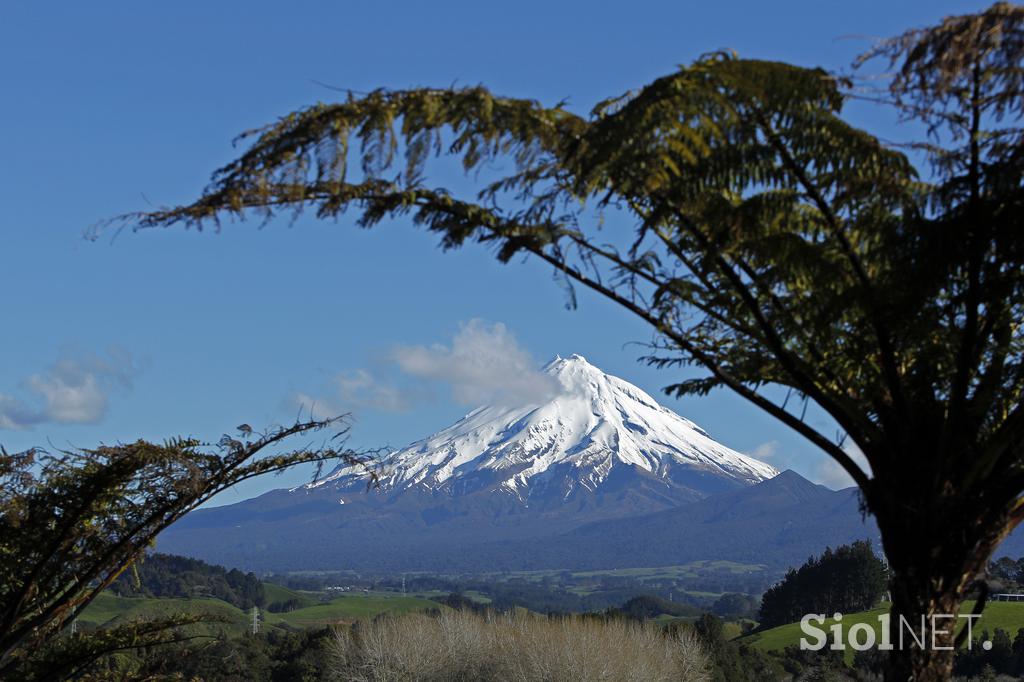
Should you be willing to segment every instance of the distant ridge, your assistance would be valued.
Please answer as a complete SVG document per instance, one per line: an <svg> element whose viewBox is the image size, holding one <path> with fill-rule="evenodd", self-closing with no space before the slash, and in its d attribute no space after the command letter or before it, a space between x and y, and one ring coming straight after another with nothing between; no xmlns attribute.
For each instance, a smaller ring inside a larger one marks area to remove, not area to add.
<svg viewBox="0 0 1024 682"><path fill-rule="evenodd" d="M657 512L590 520L601 510L571 505L579 513L564 515L512 507L435 506L400 504L378 506L342 505L323 499L307 499L301 504L290 504L297 498L279 492L229 507L197 512L173 527L160 538L159 548L257 571L320 570L467 572L552 569L598 569L678 565L700 560L728 560L762 565L779 572L826 548L864 538L878 542L873 520L862 520L855 489L835 491L814 484L789 471L773 479Z"/></svg>
<svg viewBox="0 0 1024 682"><path fill-rule="evenodd" d="M608 520L588 524L561 536L559 541L577 548L582 563L595 563L605 559L589 549L598 546L613 546L642 565L651 565L669 556L678 564L707 558L725 559L781 567L799 564L813 553L858 539L870 539L880 548L878 531L872 518L862 519L856 487L836 491L808 480L788 469L774 478L748 488L727 492L677 508L623 520Z"/></svg>

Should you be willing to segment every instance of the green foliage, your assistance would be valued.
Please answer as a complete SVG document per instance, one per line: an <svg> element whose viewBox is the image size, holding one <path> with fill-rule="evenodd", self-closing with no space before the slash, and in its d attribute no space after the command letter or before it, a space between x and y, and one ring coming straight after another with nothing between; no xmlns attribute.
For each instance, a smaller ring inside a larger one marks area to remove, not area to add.
<svg viewBox="0 0 1024 682"><path fill-rule="evenodd" d="M1024 673L1024 629L1018 629L1012 641L1008 631L997 627L991 635L988 630L981 631L970 648L963 648L958 652L955 660L954 669L958 675L971 676L984 675L986 668L997 674L1013 675L1018 680ZM986 641L991 642L991 648L985 649L981 644Z"/></svg>
<svg viewBox="0 0 1024 682"><path fill-rule="evenodd" d="M743 643L730 642L725 636L724 623L718 618L710 614L704 614L692 626L695 633L709 655L712 663L712 672L711 681L716 682L760 682L764 680L782 679L782 667L768 655Z"/></svg>
<svg viewBox="0 0 1024 682"><path fill-rule="evenodd" d="M893 74L887 94L906 118L920 120L927 125L932 141L910 145L928 155L941 177L954 181L946 187L942 202L969 200L980 188L980 179L972 174L985 175L985 184L1007 183L1002 189L1011 191L1019 180L1020 151L1023 131L1019 125L1024 89L1024 75L1020 63L1024 16L1019 5L999 1L982 13L945 18L938 26L908 31L900 36L883 42L858 60L859 66L873 59L883 59ZM936 143L942 133L964 146L958 154Z"/></svg>
<svg viewBox="0 0 1024 682"><path fill-rule="evenodd" d="M212 565L196 559L166 554L155 553L146 555L134 564L131 571L123 573L109 588L113 593L124 596L180 597L209 597L222 600L244 610L256 606L267 606L266 592L262 583L254 574Z"/></svg>
<svg viewBox="0 0 1024 682"><path fill-rule="evenodd" d="M458 593L450 593L444 597L436 598L436 602L456 611L468 611L479 614L485 614L494 611L489 605L482 603Z"/></svg>
<svg viewBox="0 0 1024 682"><path fill-rule="evenodd" d="M813 613L823 614L850 613L870 609L877 604L885 592L888 581L888 574L884 562L876 557L868 541L857 541L849 545L840 546L835 551L828 547L820 557L812 557L798 569L791 569L782 581L773 586L763 595L758 620L763 629L798 621L804 614Z"/></svg>
<svg viewBox="0 0 1024 682"><path fill-rule="evenodd" d="M717 616L729 618L754 618L758 611L759 603L756 598L746 594L734 593L725 593L712 604L712 612Z"/></svg>
<svg viewBox="0 0 1024 682"><path fill-rule="evenodd" d="M188 635L243 634L251 629L251 610L243 610L220 600L207 598L174 598L118 597L107 592L98 596L81 614L78 620L79 631L83 633L99 628L109 628L136 621L154 621L170 614L196 617L197 623L184 629ZM383 614L399 614L411 612L436 610L440 607L435 600L392 594L384 595L342 597L326 602L307 604L298 609L276 611L262 610L258 613L265 628L292 630L371 619Z"/></svg>
<svg viewBox="0 0 1024 682"><path fill-rule="evenodd" d="M861 679L873 680L878 678L869 675L863 678L854 675L852 671L847 668L842 651L832 651L828 646L818 651L802 650L795 646L790 646L780 653L776 655L782 667L793 679L820 682L844 682L848 680ZM874 664L873 659L869 665Z"/></svg>
<svg viewBox="0 0 1024 682"><path fill-rule="evenodd" d="M157 648L140 655L109 657L94 665L90 671L97 679L110 680L167 679L202 680L206 682L316 682L332 678L329 651L332 634L328 628L294 632L274 630L254 637L250 635L198 640Z"/></svg>
<svg viewBox="0 0 1024 682"><path fill-rule="evenodd" d="M237 440L227 436L213 446L191 439L174 439L161 444L139 441L81 451L8 453L0 449L0 677L56 679L45 671L60 670L69 675L105 651L145 646L177 637L174 629L204 616L184 615L80 635L71 640L57 636L151 546L159 532L218 493L248 478L304 463L340 460L353 464L364 464L364 457L350 450L328 447L281 450L288 438L337 426L337 420L303 422Z"/></svg>
<svg viewBox="0 0 1024 682"><path fill-rule="evenodd" d="M146 623L159 622L169 616L189 617L193 621L177 629L182 636L215 636L223 632L244 633L251 629L251 614L220 600L207 598L173 598L119 597L107 591L96 597L76 618L77 636L88 636L101 629L106 630L135 623ZM72 633L66 628L59 637L67 637Z"/></svg>
<svg viewBox="0 0 1024 682"><path fill-rule="evenodd" d="M662 615L677 616L697 616L701 611L692 605L680 604L652 595L641 595L627 601L617 608L607 610L608 615L625 617L642 621L652 619Z"/></svg>
<svg viewBox="0 0 1024 682"><path fill-rule="evenodd" d="M313 597L274 583L263 581L262 586L266 609L271 612L278 613L286 612L315 605L317 600ZM319 591L319 586L312 591Z"/></svg>
<svg viewBox="0 0 1024 682"><path fill-rule="evenodd" d="M1019 592L1024 589L1024 556L1015 560L1008 557L1003 557L990 563L986 575L989 592Z"/></svg>
<svg viewBox="0 0 1024 682"><path fill-rule="evenodd" d="M4 678L28 682L48 682L52 680L62 680L87 675L95 661L103 657L120 652L138 651L147 652L162 646L188 641L192 637L181 630L200 622L210 622L216 619L208 614L190 614L180 613L144 621L130 621L110 628L54 638L37 648L17 650L11 661L6 664Z"/></svg>
<svg viewBox="0 0 1024 682"><path fill-rule="evenodd" d="M309 605L308 602L300 597L297 596L288 598L282 601L273 602L267 606L267 610L273 613L284 613L291 612Z"/></svg>

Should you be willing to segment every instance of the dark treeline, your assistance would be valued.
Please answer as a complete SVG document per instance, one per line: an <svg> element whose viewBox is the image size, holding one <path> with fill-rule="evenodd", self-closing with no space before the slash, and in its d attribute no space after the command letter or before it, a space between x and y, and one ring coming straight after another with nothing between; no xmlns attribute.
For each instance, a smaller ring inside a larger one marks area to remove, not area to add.
<svg viewBox="0 0 1024 682"><path fill-rule="evenodd" d="M969 649L965 647L957 652L954 667L955 674L971 677L976 676L986 676L991 673L1012 676L1016 679L1024 678L1024 629L1019 629L1012 641L1008 632L998 627L991 635L987 630L982 632ZM987 641L991 643L991 648L987 650L980 644Z"/></svg>
<svg viewBox="0 0 1024 682"><path fill-rule="evenodd" d="M829 548L820 556L812 557L799 568L788 571L784 579L770 588L763 596L758 620L762 629L799 621L806 613L849 613L871 609L879 602L887 587L888 573L884 562L875 555L868 541L858 541L833 550Z"/></svg>
<svg viewBox="0 0 1024 682"><path fill-rule="evenodd" d="M178 644L104 659L95 668L96 679L170 679L201 680L205 682L308 682L331 679L333 664L330 653L330 644L334 636L329 628L287 632L271 629L256 636L225 636L195 639Z"/></svg>
<svg viewBox="0 0 1024 682"><path fill-rule="evenodd" d="M620 606L607 610L608 615L625 617L641 621L663 615L668 615L678 617L693 617L701 615L701 609L691 605L675 603L653 595L641 595L628 600Z"/></svg>
<svg viewBox="0 0 1024 682"><path fill-rule="evenodd" d="M735 593L725 593L714 601L711 607L711 611L714 615L730 619L756 619L761 602L755 597L747 594Z"/></svg>
<svg viewBox="0 0 1024 682"><path fill-rule="evenodd" d="M310 591L321 591L332 586L343 585L363 587L373 587L373 581L363 579L354 574L338 572L339 573L303 573L285 574L271 573L263 576L264 581L283 586L293 590Z"/></svg>
<svg viewBox="0 0 1024 682"><path fill-rule="evenodd" d="M147 556L136 564L133 569L125 572L111 585L111 591L121 596L212 598L220 599L242 609L265 605L266 597L263 583L253 574L209 564L200 560L168 554L154 553Z"/></svg>

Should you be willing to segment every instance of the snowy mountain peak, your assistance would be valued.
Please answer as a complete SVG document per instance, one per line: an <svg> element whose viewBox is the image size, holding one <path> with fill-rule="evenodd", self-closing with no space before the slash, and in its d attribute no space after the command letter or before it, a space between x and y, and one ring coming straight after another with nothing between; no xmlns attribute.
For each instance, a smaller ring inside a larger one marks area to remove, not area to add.
<svg viewBox="0 0 1024 682"><path fill-rule="evenodd" d="M557 356L541 370L555 380L547 402L511 407L494 405L477 408L449 427L383 458L381 484L383 490L414 488L457 494L488 489L508 492L526 501L537 488L556 489L565 497L577 490L595 491L618 473L637 476L671 487L683 487L694 497L703 497L707 491L755 483L778 474L774 467L724 447L692 422L659 405L651 396L628 382L603 372L577 353L565 358ZM305 489L331 485L344 489L365 488L368 472L343 466Z"/></svg>

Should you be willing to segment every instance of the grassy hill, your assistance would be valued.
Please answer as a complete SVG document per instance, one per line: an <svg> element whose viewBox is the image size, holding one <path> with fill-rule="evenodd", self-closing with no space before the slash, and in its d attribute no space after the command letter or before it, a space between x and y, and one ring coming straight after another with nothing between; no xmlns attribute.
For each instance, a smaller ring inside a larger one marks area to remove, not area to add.
<svg viewBox="0 0 1024 682"><path fill-rule="evenodd" d="M272 583L263 583L264 593L268 610L281 610L275 609L275 605L280 605L291 602L298 604L298 608L304 608L316 605L318 601L316 597Z"/></svg>
<svg viewBox="0 0 1024 682"><path fill-rule="evenodd" d="M209 598L188 599L184 598L167 598L123 597L108 593L102 593L92 602L78 618L80 627L106 627L130 620L146 620L180 612L193 613L205 613L220 617L227 622L196 625L188 629L194 634L211 634L225 630L235 633L243 633L248 626L248 615L236 607L221 600Z"/></svg>
<svg viewBox="0 0 1024 682"><path fill-rule="evenodd" d="M443 607L433 601L412 596L352 595L338 597L326 603L318 603L306 595L275 586L274 599L281 597L287 599L296 595L311 603L303 608L285 613L273 613L261 609L263 627L299 628L332 624L372 618L384 612L397 614ZM199 631L206 632L222 629L244 632L251 626L251 614L218 599L149 598L121 597L104 592L78 618L82 626L102 627L126 620L151 618L175 612L210 613L224 618L228 623L201 626Z"/></svg>
<svg viewBox="0 0 1024 682"><path fill-rule="evenodd" d="M1024 603L990 602L986 606L982 616L973 625L973 634L977 639L985 629L991 632L998 628L1005 630L1013 637L1019 628L1024 628ZM768 651L780 650L790 645L798 645L803 634L798 623L792 623L746 636L740 640L757 648ZM873 627L877 641L880 636L880 626L878 616L889 612L888 605L868 611L851 614L844 614L842 621L844 635L848 632L850 627L856 623L867 623ZM826 631L835 621L830 618L816 626ZM962 613L970 613L974 606L974 602L965 602ZM851 660L855 652L848 646L845 653L847 659ZM960 628L964 625L965 619L959 619Z"/></svg>
<svg viewBox="0 0 1024 682"><path fill-rule="evenodd" d="M330 602L280 614L268 614L279 618L283 622L296 627L305 627L367 619L386 613L394 615L430 609L444 608L436 602L416 597L397 595L391 596L367 595L356 595L337 597Z"/></svg>

